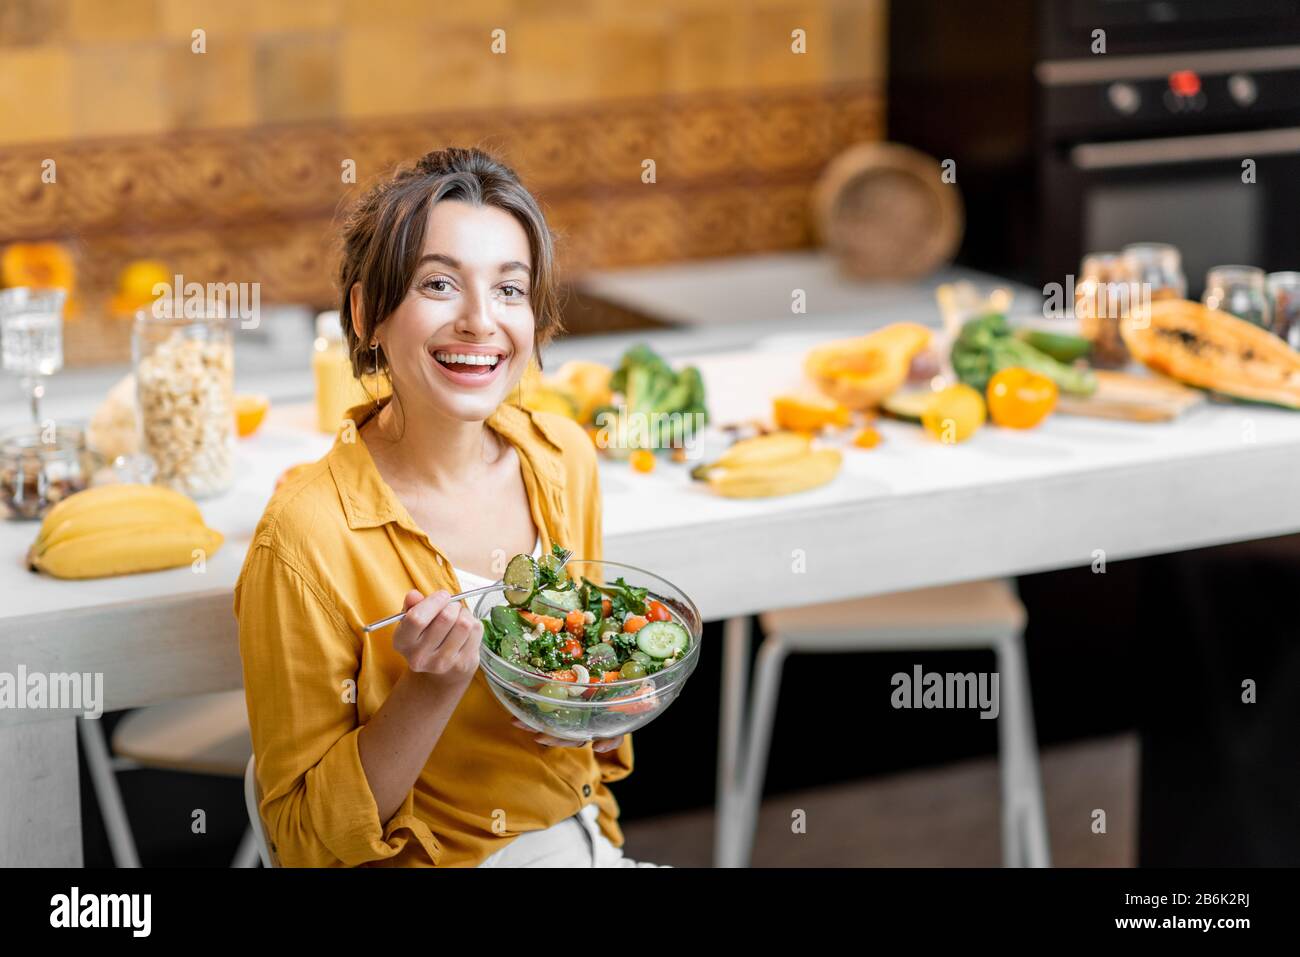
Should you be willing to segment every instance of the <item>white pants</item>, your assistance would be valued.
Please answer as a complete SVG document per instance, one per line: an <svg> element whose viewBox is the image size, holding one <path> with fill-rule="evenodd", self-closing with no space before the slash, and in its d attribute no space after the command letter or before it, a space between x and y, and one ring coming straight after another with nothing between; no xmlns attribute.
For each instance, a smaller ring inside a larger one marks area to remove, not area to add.
<svg viewBox="0 0 1300 957"><path fill-rule="evenodd" d="M482 862L479 867L654 867L661 866L646 862L638 862L624 856L622 850L614 845L600 831L597 823L598 807L589 803L577 814L543 830L525 832Z"/></svg>

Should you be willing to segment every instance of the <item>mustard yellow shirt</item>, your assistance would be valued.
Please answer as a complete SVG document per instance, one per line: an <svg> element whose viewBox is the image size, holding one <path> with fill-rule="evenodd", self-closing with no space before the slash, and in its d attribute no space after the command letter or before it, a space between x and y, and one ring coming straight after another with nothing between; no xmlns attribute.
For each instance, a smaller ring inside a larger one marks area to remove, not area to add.
<svg viewBox="0 0 1300 957"><path fill-rule="evenodd" d="M545 747L510 723L511 717L493 696L481 672L476 673L410 793L390 820L382 821L358 756L358 731L380 707L408 665L391 645L392 627L365 634L361 626L399 611L405 592L461 591L450 561L414 520L378 472L359 430L381 405L359 404L347 413L357 429L343 429L329 452L276 491L258 524L236 586L234 602L263 819L280 864L287 866L474 866L523 832L549 827L595 802L602 832L617 846L623 844L616 801L605 784L627 777L633 767L630 736L616 751L597 754L590 748ZM556 541L588 560L602 558L601 507L595 450L580 426L562 417L503 403L486 422L518 451L522 476L545 554Z"/></svg>

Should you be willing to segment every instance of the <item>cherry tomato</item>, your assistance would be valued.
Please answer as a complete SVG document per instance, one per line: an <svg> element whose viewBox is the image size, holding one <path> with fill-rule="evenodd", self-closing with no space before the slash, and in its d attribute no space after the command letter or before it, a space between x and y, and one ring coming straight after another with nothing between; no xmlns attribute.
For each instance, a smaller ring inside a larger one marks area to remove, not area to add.
<svg viewBox="0 0 1300 957"><path fill-rule="evenodd" d="M1019 429L1033 428L1039 424L1051 413L1057 402L1058 388L1054 381L1042 374L1023 368L1014 367L1005 369L995 374L989 382L987 390L988 408L991 419L998 426Z"/></svg>
<svg viewBox="0 0 1300 957"><path fill-rule="evenodd" d="M666 607L661 603L655 600L650 600L647 605L648 609L646 617L650 621L667 621L671 620L671 615Z"/></svg>
<svg viewBox="0 0 1300 957"><path fill-rule="evenodd" d="M583 647L580 641L574 637L570 637L563 643L562 652L570 657L579 659L583 657L584 651Z"/></svg>
<svg viewBox="0 0 1300 957"><path fill-rule="evenodd" d="M610 599L602 599L602 618L607 618L610 616L612 609L612 604Z"/></svg>

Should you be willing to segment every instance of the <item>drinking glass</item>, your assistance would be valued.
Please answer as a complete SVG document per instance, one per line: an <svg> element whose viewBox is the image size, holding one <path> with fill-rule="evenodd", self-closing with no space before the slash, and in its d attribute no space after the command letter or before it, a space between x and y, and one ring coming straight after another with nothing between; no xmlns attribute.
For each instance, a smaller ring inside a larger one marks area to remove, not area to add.
<svg viewBox="0 0 1300 957"><path fill-rule="evenodd" d="M1272 331L1285 341L1294 349L1300 349L1300 272L1287 271L1270 273L1266 277L1266 285L1270 298L1273 314Z"/></svg>
<svg viewBox="0 0 1300 957"><path fill-rule="evenodd" d="M4 371L19 375L24 389L28 394L34 422L40 424L40 401L44 394L43 378L61 370L63 363L62 334L62 312L67 293L60 289L35 289L17 287L0 291L0 349Z"/></svg>
<svg viewBox="0 0 1300 957"><path fill-rule="evenodd" d="M1202 303L1208 307L1226 312L1267 330L1272 328L1271 309L1263 270L1257 267L1237 265L1213 266L1207 273Z"/></svg>

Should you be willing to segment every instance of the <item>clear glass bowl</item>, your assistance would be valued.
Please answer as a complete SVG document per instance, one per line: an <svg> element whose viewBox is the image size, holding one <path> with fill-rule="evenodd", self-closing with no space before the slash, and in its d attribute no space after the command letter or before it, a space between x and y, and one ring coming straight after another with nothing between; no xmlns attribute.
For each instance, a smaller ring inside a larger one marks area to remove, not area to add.
<svg viewBox="0 0 1300 957"><path fill-rule="evenodd" d="M539 693L541 687L553 683L550 679L500 657L482 644L479 663L491 690L506 710L533 730L567 740L580 741L617 737L644 727L667 709L680 693L699 660L702 637L702 620L694 603L682 591L663 578L633 566L603 561L573 560L565 568L577 583L584 577L603 585L621 576L630 586L647 588L649 597L662 602L690 635L690 646L681 660L647 677L609 682L564 683L571 696L565 701ZM473 612L479 619L487 617L493 607L507 603L499 590L482 595Z"/></svg>

